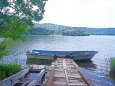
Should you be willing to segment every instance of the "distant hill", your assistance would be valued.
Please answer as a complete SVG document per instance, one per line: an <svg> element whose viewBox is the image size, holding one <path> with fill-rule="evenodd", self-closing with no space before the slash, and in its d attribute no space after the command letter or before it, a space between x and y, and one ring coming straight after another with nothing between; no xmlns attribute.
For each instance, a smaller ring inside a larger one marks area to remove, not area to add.
<svg viewBox="0 0 115 86"><path fill-rule="evenodd" d="M58 34L59 33L65 30L69 30L73 29L80 30L88 32L92 35L115 35L115 28L95 28L81 27L73 27L61 25L54 24L48 23L38 24L40 23L35 23L35 25L36 29L38 27L43 28L48 30L52 30L54 32Z"/></svg>

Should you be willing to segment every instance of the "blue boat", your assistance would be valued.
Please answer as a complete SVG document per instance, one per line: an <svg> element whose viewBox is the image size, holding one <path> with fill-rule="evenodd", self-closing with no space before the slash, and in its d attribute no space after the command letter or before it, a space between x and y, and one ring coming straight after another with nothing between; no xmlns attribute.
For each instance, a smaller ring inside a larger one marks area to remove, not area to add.
<svg viewBox="0 0 115 86"><path fill-rule="evenodd" d="M41 50L32 50L32 52L27 51L26 54L27 54L27 58L32 58L45 59L61 58L72 58L74 60L88 60L93 58L93 56L98 52L96 51L55 51Z"/></svg>

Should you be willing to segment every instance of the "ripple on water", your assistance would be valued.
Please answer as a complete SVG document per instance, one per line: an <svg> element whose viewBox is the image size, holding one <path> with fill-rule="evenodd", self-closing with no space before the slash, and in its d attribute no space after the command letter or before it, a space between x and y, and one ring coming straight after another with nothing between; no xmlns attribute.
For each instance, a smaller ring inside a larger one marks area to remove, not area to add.
<svg viewBox="0 0 115 86"><path fill-rule="evenodd" d="M111 75L109 67L109 62L106 60L112 57L115 57L115 36L99 36L93 35L91 36L56 36L38 36L28 37L27 36L26 41L20 41L16 42L9 46L8 45L8 49L12 52L9 52L7 56L3 56L5 57L1 60L0 59L0 63L8 63L17 62L21 64L26 65L26 60L27 58L25 53L27 52L25 51L30 51L34 49L43 50L61 50L61 51L65 50L70 51L70 50L77 51L98 51L98 54L95 55L91 61L92 62L86 62L78 63L79 66L88 77L93 81L96 86L115 86L115 83L114 78L111 77Z"/></svg>

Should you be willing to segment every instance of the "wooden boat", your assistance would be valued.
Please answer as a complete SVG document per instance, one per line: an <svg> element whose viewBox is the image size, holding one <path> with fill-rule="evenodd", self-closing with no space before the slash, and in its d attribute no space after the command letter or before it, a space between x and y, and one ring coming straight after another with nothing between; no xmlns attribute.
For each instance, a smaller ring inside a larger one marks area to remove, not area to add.
<svg viewBox="0 0 115 86"><path fill-rule="evenodd" d="M45 77L47 73L46 70L48 70L45 65L40 66L42 65L31 65L30 68L25 69L7 78L1 81L0 82L0 86L41 86L42 83L45 78L43 77Z"/></svg>
<svg viewBox="0 0 115 86"><path fill-rule="evenodd" d="M72 58L74 60L88 60L93 58L93 56L98 52L96 51L55 51L41 50L32 50L32 52L28 52L27 50L26 55L27 53L27 58L32 58L45 59L61 58Z"/></svg>

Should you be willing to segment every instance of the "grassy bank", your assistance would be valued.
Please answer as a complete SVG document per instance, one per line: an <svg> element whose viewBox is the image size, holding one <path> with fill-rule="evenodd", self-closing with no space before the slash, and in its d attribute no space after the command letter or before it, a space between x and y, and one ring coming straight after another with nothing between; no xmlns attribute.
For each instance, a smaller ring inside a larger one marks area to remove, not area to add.
<svg viewBox="0 0 115 86"><path fill-rule="evenodd" d="M0 64L0 81L18 72L21 71L21 65L17 64L18 63L15 63L11 64Z"/></svg>

